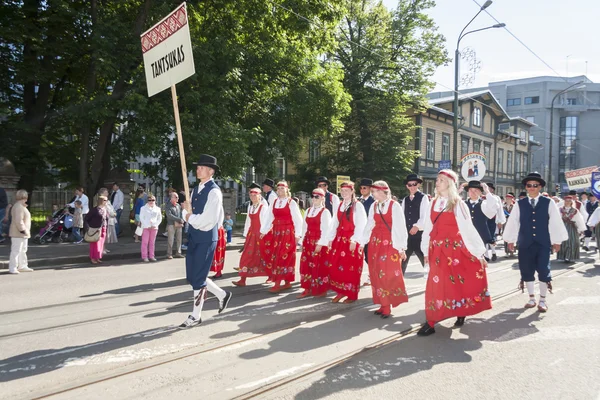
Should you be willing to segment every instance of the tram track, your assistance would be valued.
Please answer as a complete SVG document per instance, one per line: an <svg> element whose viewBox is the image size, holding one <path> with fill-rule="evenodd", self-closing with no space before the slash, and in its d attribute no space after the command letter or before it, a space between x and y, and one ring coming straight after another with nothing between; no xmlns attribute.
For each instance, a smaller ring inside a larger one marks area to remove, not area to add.
<svg viewBox="0 0 600 400"><path fill-rule="evenodd" d="M295 321L271 330L227 343L194 350L181 352L163 357L159 360L149 360L133 366L124 367L117 371L109 371L105 373L99 373L91 377L88 381L77 384L48 393L38 395L32 399L43 399L87 388L119 378L155 368L168 364L216 351L223 351L229 348L233 349L255 341L260 341L267 337L289 331L306 324L328 319L342 311L346 313L374 306L369 299L363 299L348 307L343 308L335 308L301 321ZM421 325L417 325L370 343L356 350L345 353L332 359L291 376L277 380L258 389L238 395L235 399L249 399L258 398L313 374L328 368L340 365L366 352L373 351L417 332ZM561 270L554 274L555 279L561 276L586 266L586 263L579 263L569 268ZM518 293L519 289L515 288L491 297L495 302ZM409 293L409 298L424 294L424 289ZM512 265L491 271L489 272L499 272L512 269ZM255 292L246 292L245 295L255 294ZM361 289L369 290L368 286Z"/></svg>

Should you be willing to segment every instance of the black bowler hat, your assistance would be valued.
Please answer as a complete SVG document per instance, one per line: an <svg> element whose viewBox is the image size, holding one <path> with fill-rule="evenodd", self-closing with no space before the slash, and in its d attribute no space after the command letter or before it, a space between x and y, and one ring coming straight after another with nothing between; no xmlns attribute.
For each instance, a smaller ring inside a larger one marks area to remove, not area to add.
<svg viewBox="0 0 600 400"><path fill-rule="evenodd" d="M526 185L528 181L535 181L541 184L543 188L546 184L545 180L543 179L539 173L535 172L532 173L529 173L522 181L522 185Z"/></svg>
<svg viewBox="0 0 600 400"><path fill-rule="evenodd" d="M219 169L216 157L209 155L205 154L201 154L198 161L193 163L193 165L198 166L205 166L211 168L215 171L215 174Z"/></svg>
<svg viewBox="0 0 600 400"><path fill-rule="evenodd" d="M373 180L368 178L362 178L360 182L359 186L366 186L371 187L373 184Z"/></svg>
<svg viewBox="0 0 600 400"><path fill-rule="evenodd" d="M469 181L466 187L467 190L471 188L478 189L483 192L483 188L480 181L474 180L470 180L472 181Z"/></svg>
<svg viewBox="0 0 600 400"><path fill-rule="evenodd" d="M319 183L325 183L329 186L330 185L330 181L325 176L321 176L316 178L315 184L318 186Z"/></svg>
<svg viewBox="0 0 600 400"><path fill-rule="evenodd" d="M485 184L490 188L495 190L495 188L494 183L490 182Z"/></svg>
<svg viewBox="0 0 600 400"><path fill-rule="evenodd" d="M527 197L527 193L523 191L519 193L519 197Z"/></svg>
<svg viewBox="0 0 600 400"><path fill-rule="evenodd" d="M569 195L575 196L577 195L577 191L575 190L570 190L569 193Z"/></svg>
<svg viewBox="0 0 600 400"><path fill-rule="evenodd" d="M272 188L274 188L275 184L274 180L269 178L266 178L262 183L262 185L266 185Z"/></svg>
<svg viewBox="0 0 600 400"><path fill-rule="evenodd" d="M247 188L251 189L258 188L256 189L261 189L261 188L257 183L253 182L249 185L249 187Z"/></svg>
<svg viewBox="0 0 600 400"><path fill-rule="evenodd" d="M421 184L424 181L416 174L409 174L406 178L404 182L404 184L407 184L408 182L415 181Z"/></svg>

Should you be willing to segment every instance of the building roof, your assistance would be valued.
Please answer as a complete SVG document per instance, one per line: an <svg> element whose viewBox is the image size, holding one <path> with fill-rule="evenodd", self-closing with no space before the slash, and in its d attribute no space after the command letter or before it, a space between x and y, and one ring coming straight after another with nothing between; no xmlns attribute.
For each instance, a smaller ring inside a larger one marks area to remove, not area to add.
<svg viewBox="0 0 600 400"><path fill-rule="evenodd" d="M491 91L491 90L486 88L482 90L472 92L464 93L459 93L458 98L459 101L469 99L473 99L477 97L489 96L489 97L495 104L495 106L485 105L489 107L495 109L501 112L506 119L510 119L509 115L496 98ZM434 98L429 100L429 105L436 105L441 104L450 103L454 101L454 95L440 98Z"/></svg>
<svg viewBox="0 0 600 400"><path fill-rule="evenodd" d="M517 121L521 122L530 126L531 127L536 126L538 125L526 119L519 116L517 117L512 117L508 119L511 121Z"/></svg>
<svg viewBox="0 0 600 400"><path fill-rule="evenodd" d="M568 78L556 76L540 76L517 79L500 81L490 82L488 86L511 85L528 84L532 83L549 82L554 82L575 83L581 81L592 84L593 82L588 77L584 75L574 76Z"/></svg>

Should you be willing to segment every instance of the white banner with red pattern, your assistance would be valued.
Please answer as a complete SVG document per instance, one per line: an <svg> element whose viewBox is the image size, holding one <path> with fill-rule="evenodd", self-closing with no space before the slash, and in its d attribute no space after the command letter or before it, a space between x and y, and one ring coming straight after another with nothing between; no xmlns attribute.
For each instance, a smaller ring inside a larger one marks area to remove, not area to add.
<svg viewBox="0 0 600 400"><path fill-rule="evenodd" d="M141 40L147 85L149 97L182 81L195 73L186 3L182 3L179 7L141 35Z"/></svg>

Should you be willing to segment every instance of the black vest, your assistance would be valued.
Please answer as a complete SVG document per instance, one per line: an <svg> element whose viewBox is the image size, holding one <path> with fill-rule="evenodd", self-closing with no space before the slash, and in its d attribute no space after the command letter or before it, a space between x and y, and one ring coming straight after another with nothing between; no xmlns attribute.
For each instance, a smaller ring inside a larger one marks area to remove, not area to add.
<svg viewBox="0 0 600 400"><path fill-rule="evenodd" d="M588 203L586 203L586 210L588 214L588 221L589 219L597 208L600 203L600 202L596 201L596 202L592 204L592 203L588 201Z"/></svg>
<svg viewBox="0 0 600 400"><path fill-rule="evenodd" d="M417 223L420 217L420 213L421 201L424 196L422 192L419 191L415 193L413 200L410 200L410 195L405 197L404 202L404 214L406 222L407 229L410 230L413 225Z"/></svg>
<svg viewBox="0 0 600 400"><path fill-rule="evenodd" d="M371 207L374 202L374 200L373 196L370 195L367 199L365 199L361 196L359 200L363 205L365 209L367 215L368 217L369 212Z"/></svg>
<svg viewBox="0 0 600 400"><path fill-rule="evenodd" d="M328 191L327 191L325 195L325 206L329 211L332 216L334 215L333 212L332 193Z"/></svg>
<svg viewBox="0 0 600 400"><path fill-rule="evenodd" d="M489 219L487 217L482 211L481 206L483 200L481 198L473 205L469 199L465 201L470 211L472 222L474 226L478 232L482 240L486 244L490 243L493 241L488 224Z"/></svg>

